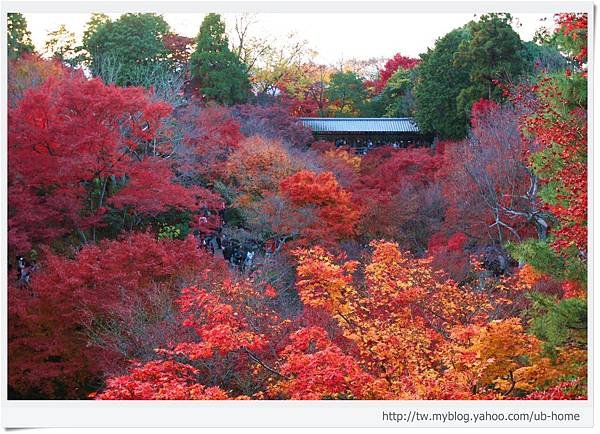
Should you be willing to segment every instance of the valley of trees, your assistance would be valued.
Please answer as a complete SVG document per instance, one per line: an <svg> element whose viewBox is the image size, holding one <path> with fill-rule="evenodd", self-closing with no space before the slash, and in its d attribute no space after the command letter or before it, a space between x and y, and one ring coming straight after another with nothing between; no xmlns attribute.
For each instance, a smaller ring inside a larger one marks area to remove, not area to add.
<svg viewBox="0 0 600 434"><path fill-rule="evenodd" d="M309 45L295 35L277 43L252 34L253 15L239 16L231 30L217 13L207 14L195 39L175 34L161 15L128 13L116 19L92 13L81 42L63 25L49 33L43 52L36 52L24 16L14 13L8 17L8 382L10 399L317 399L469 400L488 399L587 399L587 14L560 14L531 41L521 41L508 14L486 14L439 38L417 59L398 54L389 59L350 60L338 65L319 65ZM385 145L362 155L329 142L313 140L311 131L297 122L297 116L361 117L414 117L421 130L435 138L431 147L396 149Z"/></svg>

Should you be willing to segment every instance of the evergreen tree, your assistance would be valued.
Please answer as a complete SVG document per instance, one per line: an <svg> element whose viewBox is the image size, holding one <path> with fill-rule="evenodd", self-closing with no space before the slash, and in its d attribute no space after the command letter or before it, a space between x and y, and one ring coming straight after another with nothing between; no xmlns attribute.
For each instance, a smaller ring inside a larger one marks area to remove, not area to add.
<svg viewBox="0 0 600 434"><path fill-rule="evenodd" d="M110 17L103 13L92 13L90 18L86 24L82 39L82 44L85 48L89 45L89 41L100 26L105 24L111 21Z"/></svg>
<svg viewBox="0 0 600 434"><path fill-rule="evenodd" d="M360 78L353 72L338 72L332 75L329 85L326 91L326 97L331 103L328 109L333 116L356 116L361 115L364 110L367 93Z"/></svg>
<svg viewBox="0 0 600 434"><path fill-rule="evenodd" d="M576 348L585 348L587 331L587 300L579 298L566 298L559 300L542 293L532 293L529 297L532 302L531 312L532 318L530 323L531 332L544 342L544 349L548 355L555 358L557 354L557 348L568 346Z"/></svg>
<svg viewBox="0 0 600 434"><path fill-rule="evenodd" d="M469 23L470 38L461 42L458 50L454 57L454 65L469 70L470 85L460 91L457 101L459 111L464 111L467 116L470 114L473 103L482 98L499 101L502 96L502 91L496 86L495 81L507 83L520 75L523 71L526 63L523 57L524 47L518 33L514 31L510 23L512 18L509 14L488 14L482 16L479 21Z"/></svg>
<svg viewBox="0 0 600 434"><path fill-rule="evenodd" d="M249 96L250 84L247 74L247 68L229 48L225 27L220 15L210 12L203 21L196 39L197 49L192 53L190 61L191 74L198 83L198 88L201 94L206 100L228 105L245 102Z"/></svg>
<svg viewBox="0 0 600 434"><path fill-rule="evenodd" d="M150 13L140 13L138 14L125 14L115 21L111 21L102 15L93 16L83 39L83 48L89 55L89 65L93 75L102 77L105 82L114 82L120 86L143 85L149 71L154 71L158 68L169 70L168 52L164 45L162 37L170 32L169 26L161 16Z"/></svg>
<svg viewBox="0 0 600 434"><path fill-rule="evenodd" d="M421 55L421 62L417 68L417 78L415 84L414 95L417 108L415 114L416 119L422 131L429 134L435 133L442 138L459 139L465 137L468 120L466 113L457 110L457 98L461 90L469 86L469 71L463 66L459 66L454 63L454 56L462 42L469 40L469 28L461 27L450 32L436 41L434 48Z"/></svg>
<svg viewBox="0 0 600 434"><path fill-rule="evenodd" d="M371 112L373 116L396 117L403 117L411 115L414 101L413 96L413 89L414 70L408 70L400 68L388 80L382 92L371 100Z"/></svg>
<svg viewBox="0 0 600 434"><path fill-rule="evenodd" d="M87 22L84 30L81 45L76 47L77 55L77 61L91 67L92 61L91 55L89 51L91 47L89 41L95 34L99 27L112 21L109 16L103 13L92 13L90 18Z"/></svg>
<svg viewBox="0 0 600 434"><path fill-rule="evenodd" d="M530 76L534 77L542 73L553 73L559 71L564 71L569 65L569 61L562 55L558 49L547 43L543 43L539 44L532 41L528 41L523 44L524 46L523 57L527 63L527 67L525 69Z"/></svg>
<svg viewBox="0 0 600 434"><path fill-rule="evenodd" d="M440 138L451 139L461 139L466 135L471 108L474 102L482 98L499 101L503 94L495 82L511 82L523 72L527 64L525 47L517 34L511 26L511 16L507 14L487 14L461 28L456 29L436 41L435 47L421 56L422 61L418 68L418 77L415 87L415 98L417 107L416 118L422 130L426 133L436 133Z"/></svg>
<svg viewBox="0 0 600 434"><path fill-rule="evenodd" d="M9 59L15 59L20 57L24 53L30 53L34 52L34 47L31 38L31 34L27 27L27 22L24 16L19 13L7 13L7 41L8 45L7 54Z"/></svg>

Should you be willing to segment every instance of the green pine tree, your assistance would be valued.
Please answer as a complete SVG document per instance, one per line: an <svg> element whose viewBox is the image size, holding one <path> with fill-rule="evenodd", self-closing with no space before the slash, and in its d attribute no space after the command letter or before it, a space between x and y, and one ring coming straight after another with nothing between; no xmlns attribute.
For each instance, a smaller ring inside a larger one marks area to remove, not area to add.
<svg viewBox="0 0 600 434"><path fill-rule="evenodd" d="M201 94L208 101L213 101L220 104L229 105L245 102L249 96L250 84L246 67L230 49L228 45L228 40L225 30L225 25L219 14L209 13L202 22L196 41L197 45L196 50L192 53L190 61L190 68L192 76L198 81Z"/></svg>
<svg viewBox="0 0 600 434"><path fill-rule="evenodd" d="M18 58L25 53L34 53L34 47L31 38L31 34L27 27L27 22L24 16L19 13L7 13L7 54L9 59L14 59Z"/></svg>
<svg viewBox="0 0 600 434"><path fill-rule="evenodd" d="M578 298L570 298L559 300L542 293L531 293L530 298L532 303L531 312L530 331L543 341L546 354L554 358L557 354L557 348L567 346L578 348L586 348L587 336L587 300Z"/></svg>
<svg viewBox="0 0 600 434"><path fill-rule="evenodd" d="M469 86L469 71L464 65L460 66L454 63L454 56L461 44L469 39L470 35L468 27L461 27L450 32L436 41L434 47L420 56L422 60L418 67L414 90L416 108L415 117L423 133L435 134L444 139L462 139L466 135L468 119L464 111L458 111L456 101L461 90Z"/></svg>
<svg viewBox="0 0 600 434"><path fill-rule="evenodd" d="M459 111L464 111L468 117L473 103L482 98L499 101L502 96L502 92L494 82L497 80L505 83L513 80L523 72L526 65L524 57L524 46L517 32L515 32L510 23L512 19L509 14L488 14L482 16L479 21L469 23L470 38L461 42L458 50L454 57L454 64L458 67L466 67L469 72L470 85L460 91L457 101Z"/></svg>

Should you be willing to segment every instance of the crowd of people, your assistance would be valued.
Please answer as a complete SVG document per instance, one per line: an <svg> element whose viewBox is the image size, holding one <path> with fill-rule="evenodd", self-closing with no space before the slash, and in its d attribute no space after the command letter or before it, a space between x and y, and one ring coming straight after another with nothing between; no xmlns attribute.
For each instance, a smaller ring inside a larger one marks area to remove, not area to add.
<svg viewBox="0 0 600 434"><path fill-rule="evenodd" d="M246 236L236 236L234 229L229 227L224 217L224 206L218 214L211 213L207 208L204 207L198 220L198 227L194 232L198 247L203 249L214 255L222 255L225 260L233 267L237 268L243 272L251 272L254 266L255 260L259 257L268 257L272 255L281 248L283 241L278 239L269 239L263 242Z"/></svg>
<svg viewBox="0 0 600 434"><path fill-rule="evenodd" d="M383 140L377 139L373 140L369 138L365 139L356 138L358 139L336 139L334 144L338 147L348 146L354 149L357 154L361 155L365 155L372 149L385 146L389 146L395 149L413 147L419 144L413 140Z"/></svg>

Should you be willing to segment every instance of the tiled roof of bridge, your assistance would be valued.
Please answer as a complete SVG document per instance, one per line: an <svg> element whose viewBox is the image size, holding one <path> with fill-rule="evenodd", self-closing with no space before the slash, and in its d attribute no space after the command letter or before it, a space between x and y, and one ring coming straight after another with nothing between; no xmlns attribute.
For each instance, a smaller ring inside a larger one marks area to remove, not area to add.
<svg viewBox="0 0 600 434"><path fill-rule="evenodd" d="M328 133L359 132L382 133L390 132L393 133L404 132L419 133L419 128L412 118L330 118L304 117L299 119L304 125L312 129L313 132Z"/></svg>

